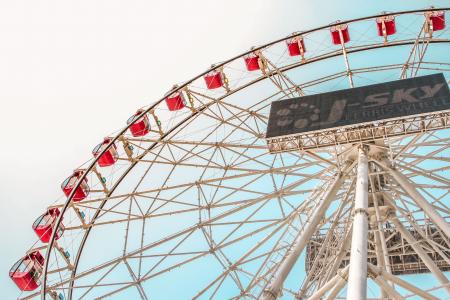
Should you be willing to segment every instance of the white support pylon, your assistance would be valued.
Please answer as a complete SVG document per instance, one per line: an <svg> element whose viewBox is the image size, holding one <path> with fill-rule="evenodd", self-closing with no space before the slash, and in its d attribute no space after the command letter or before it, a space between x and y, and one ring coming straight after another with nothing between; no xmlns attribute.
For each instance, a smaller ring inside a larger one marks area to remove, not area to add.
<svg viewBox="0 0 450 300"><path fill-rule="evenodd" d="M348 279L343 278L341 276L336 284L330 292L325 299L328 300L335 300L340 292L344 287L347 282ZM348 273L347 276L348 278Z"/></svg>
<svg viewBox="0 0 450 300"><path fill-rule="evenodd" d="M391 281L396 284L422 298L428 300L439 300L438 298L430 294L403 280L396 276L395 276L388 272L369 263L368 264L369 270L370 268L373 273L378 273L382 275L384 279Z"/></svg>
<svg viewBox="0 0 450 300"><path fill-rule="evenodd" d="M367 298L367 253L368 231L368 161L365 149L361 146L358 150L358 160L355 196L352 237L352 241L350 255L350 262L347 295L347 300L362 300Z"/></svg>
<svg viewBox="0 0 450 300"><path fill-rule="evenodd" d="M395 229L400 232L401 236L407 241L414 250L415 253L419 256L422 261L438 280L445 288L448 294L450 295L450 283L447 278L429 256L418 242L408 230L401 223L395 216L394 216L389 219L395 225Z"/></svg>
<svg viewBox="0 0 450 300"><path fill-rule="evenodd" d="M345 282L348 275L348 266L343 269L342 270L337 272L337 274L318 290L312 295L307 299L310 300L319 300L329 291L333 289L336 285L342 281L344 281Z"/></svg>
<svg viewBox="0 0 450 300"><path fill-rule="evenodd" d="M385 160L378 160L377 163L384 168L405 191L412 199L425 213L433 222L437 226L443 231L448 238L450 238L450 225L436 210L415 188L411 183L407 177L395 169L391 167L389 161Z"/></svg>
<svg viewBox="0 0 450 300"><path fill-rule="evenodd" d="M374 282L378 284L382 290L390 296L390 298L386 297L387 296L382 296L382 299L389 299L391 298L395 300L404 300L405 298L401 295L387 282L380 276L379 277L377 273L376 275L373 276L373 278Z"/></svg>
<svg viewBox="0 0 450 300"><path fill-rule="evenodd" d="M298 233L293 245L286 256L281 263L268 287L264 290L261 300L274 300L279 297L283 284L296 262L312 236L317 231L318 226L330 204L332 200L336 195L344 180L343 174L338 174L333 182L329 187L325 194L321 197L315 210L305 225L303 230Z"/></svg>

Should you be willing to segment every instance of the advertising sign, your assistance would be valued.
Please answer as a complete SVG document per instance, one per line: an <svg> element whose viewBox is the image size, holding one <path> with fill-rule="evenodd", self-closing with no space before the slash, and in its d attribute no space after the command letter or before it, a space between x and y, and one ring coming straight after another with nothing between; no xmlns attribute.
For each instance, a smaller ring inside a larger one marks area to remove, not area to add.
<svg viewBox="0 0 450 300"><path fill-rule="evenodd" d="M342 90L272 102L266 138L284 136L350 125L428 113L450 109L450 94L448 85L442 73L425 76Z"/></svg>

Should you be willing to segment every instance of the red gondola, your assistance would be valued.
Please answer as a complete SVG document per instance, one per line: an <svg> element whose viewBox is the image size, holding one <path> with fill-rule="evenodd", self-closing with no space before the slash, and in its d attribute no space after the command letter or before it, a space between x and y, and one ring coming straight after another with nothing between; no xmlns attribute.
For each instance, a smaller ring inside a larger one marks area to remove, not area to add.
<svg viewBox="0 0 450 300"><path fill-rule="evenodd" d="M112 144L99 158L97 162L100 167L105 167L113 165L117 161L118 157L117 148L115 144ZM103 142L99 144L94 148L92 152L95 158L96 157L105 149L110 142L112 140L109 138L105 138Z"/></svg>
<svg viewBox="0 0 450 300"><path fill-rule="evenodd" d="M51 237L55 223L60 214L59 208L50 208L34 222L32 227L35 232L43 243L48 243ZM61 223L57 230L55 235L55 239L58 240L62 235L64 231L64 227Z"/></svg>
<svg viewBox="0 0 450 300"><path fill-rule="evenodd" d="M330 28L330 31L332 36L332 40L333 44L338 45L340 45L346 43L350 41L350 37L349 33L348 26L347 24L341 24L339 25L335 25ZM341 38L341 34L342 36L342 41Z"/></svg>
<svg viewBox="0 0 450 300"><path fill-rule="evenodd" d="M44 259L38 250L36 250L29 253L24 257L15 263L10 270L9 275L12 280L13 280L20 290L25 291L31 291L36 289L40 284L40 278L42 274L43 269Z"/></svg>
<svg viewBox="0 0 450 300"><path fill-rule="evenodd" d="M68 177L61 185L61 187L64 193L68 198L74 188L78 180L83 174L84 170L75 170L72 176ZM75 203L84 199L88 196L90 189L88 185L88 181L85 177L76 190L72 199Z"/></svg>
<svg viewBox="0 0 450 300"><path fill-rule="evenodd" d="M429 22L430 30L435 31L443 30L445 27L445 12L443 11L434 11L430 13L429 14Z"/></svg>
<svg viewBox="0 0 450 300"><path fill-rule="evenodd" d="M134 137L138 137L145 136L150 130L150 123L147 114L143 114L144 111L140 109L126 121L128 125L132 123L133 123L129 128L131 133Z"/></svg>
<svg viewBox="0 0 450 300"><path fill-rule="evenodd" d="M385 16L377 18L376 21L378 33L379 36L386 36L391 35L396 33L396 30L395 17L391 15L389 16Z"/></svg>
<svg viewBox="0 0 450 300"><path fill-rule="evenodd" d="M172 93L165 99L166 103L167 106L170 111L176 111L181 109L185 107L186 106L186 102L184 97L182 91L178 91L173 93Z"/></svg>
<svg viewBox="0 0 450 300"><path fill-rule="evenodd" d="M252 71L259 70L260 68L259 60L259 56L255 53L253 52L244 56L244 60L248 71Z"/></svg>
<svg viewBox="0 0 450 300"><path fill-rule="evenodd" d="M212 70L204 76L204 78L206 85L208 89L215 89L223 86L224 84L224 80L223 75L220 71L214 70Z"/></svg>
<svg viewBox="0 0 450 300"><path fill-rule="evenodd" d="M304 41L302 37L296 37L289 39L286 41L288 49L289 55L292 56L296 56L300 55L303 56L306 51L305 44L304 46Z"/></svg>

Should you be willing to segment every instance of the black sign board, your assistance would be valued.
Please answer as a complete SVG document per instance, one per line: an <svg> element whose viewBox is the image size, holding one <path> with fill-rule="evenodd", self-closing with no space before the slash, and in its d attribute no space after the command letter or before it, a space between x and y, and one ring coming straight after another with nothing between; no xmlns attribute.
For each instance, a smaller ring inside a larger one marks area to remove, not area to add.
<svg viewBox="0 0 450 300"><path fill-rule="evenodd" d="M424 76L349 89L272 102L266 138L284 136L330 128L415 115L450 109L450 94L448 85L442 73Z"/></svg>

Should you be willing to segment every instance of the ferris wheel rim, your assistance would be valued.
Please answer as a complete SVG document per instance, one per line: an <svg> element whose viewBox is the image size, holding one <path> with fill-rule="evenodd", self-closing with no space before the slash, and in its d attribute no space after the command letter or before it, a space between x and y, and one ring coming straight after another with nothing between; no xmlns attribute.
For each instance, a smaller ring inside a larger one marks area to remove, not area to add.
<svg viewBox="0 0 450 300"><path fill-rule="evenodd" d="M329 28L332 25L326 25L273 41L262 46L259 46L214 66L171 91L172 92L180 91L195 80L200 78L212 70L214 70L257 50L282 42L290 38L295 37L312 32ZM413 10L381 14L348 20L332 24L346 24L364 20L372 19L383 16L417 13L440 10L449 11L450 8L429 8L431 9ZM54 245L55 239L55 230L47 247L41 294L44 299L46 290L47 268L49 261L49 256ZM207 107L203 107L196 112L189 115L162 135L160 141L164 140L168 136L180 126L198 114ZM81 257L85 243L92 227L89 227L85 232L80 250L78 251L74 271L72 277L75 276L78 265L79 258ZM394 43L386 45L379 45L375 47L364 49L355 49L354 52L365 51L379 48L400 46L413 44L413 41L402 43ZM75 190L75 188L66 201L55 226L58 227L61 222L63 216L72 201ZM87 168L82 178L80 178L76 186L76 188L87 175L95 166L100 156L106 151L108 147L105 148L92 162ZM108 197L114 193L115 189L139 161L135 161L129 166L127 170L116 183L107 196ZM135 122L132 122L125 127L110 140L109 146L118 140L129 128ZM158 105L164 101L165 96L152 104L149 108L145 109L144 113L148 113ZM448 40L430 40L430 43L448 43ZM237 91L233 91L218 99L222 100ZM301 67L302 64L299 64L282 71L286 71L294 68ZM248 83L251 85L266 78L260 77L257 81ZM337 53L329 57L323 58L320 60L342 55ZM160 143L154 142L148 151ZM70 296L74 289L69 289ZM313 63L316 61L308 61L307 63ZM96 216L92 219L95 223ZM106 203L106 198L103 203ZM97 212L101 211L97 209Z"/></svg>

